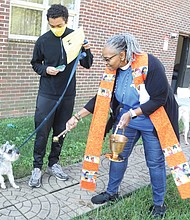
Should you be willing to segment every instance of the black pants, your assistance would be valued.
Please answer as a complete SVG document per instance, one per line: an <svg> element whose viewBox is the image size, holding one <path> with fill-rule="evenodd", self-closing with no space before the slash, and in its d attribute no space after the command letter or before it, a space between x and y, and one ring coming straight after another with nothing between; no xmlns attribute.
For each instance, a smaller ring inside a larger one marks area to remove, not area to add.
<svg viewBox="0 0 190 220"><path fill-rule="evenodd" d="M74 104L74 97L70 98L63 98L62 102L59 105L53 114L45 123L39 130L36 135L36 137L34 145L34 159L33 164L34 168L39 168L41 169L43 165L43 159L45 155L46 151L46 147L49 135L51 128L53 129L53 136L56 136L66 129L66 122L71 118L73 110ZM57 101L55 100L40 96L38 96L37 99L36 103L35 120L35 128L37 128L52 109L55 105ZM61 152L61 150L63 143L63 137L59 137L59 143L53 142L52 140L51 146L51 150L48 158L49 162L48 161L48 166L51 166L59 161L59 157Z"/></svg>

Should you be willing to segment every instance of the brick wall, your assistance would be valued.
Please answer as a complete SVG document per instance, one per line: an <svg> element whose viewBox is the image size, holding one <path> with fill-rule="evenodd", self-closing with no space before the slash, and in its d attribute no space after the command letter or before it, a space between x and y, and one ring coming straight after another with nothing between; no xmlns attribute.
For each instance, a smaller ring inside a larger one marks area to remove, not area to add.
<svg viewBox="0 0 190 220"><path fill-rule="evenodd" d="M5 0L1 0L0 7L0 118L33 115L35 106L35 99L37 91L38 85L38 76L33 71L30 65L30 62L34 45L34 42L25 41L21 40L14 41L8 39L9 23L10 1Z"/></svg>
<svg viewBox="0 0 190 220"><path fill-rule="evenodd" d="M82 106L96 93L100 78L105 65L101 60L101 50L107 38L112 35L121 32L129 32L135 35L139 41L143 50L154 54L162 61L165 66L168 79L171 80L176 52L177 43L177 39L169 39L169 46L167 51L163 51L164 36L168 36L172 32L178 33L183 32L190 33L190 0L177 0L173 1L169 0L134 0L95 0L81 0L81 4L79 21L79 25L83 25L86 36L92 47L92 51L94 55L94 63L92 68L88 70L78 67L77 72L77 94L75 107L75 111ZM35 101L37 93L39 77L32 69L30 64L34 43L30 41L14 41L8 39L9 16L10 8L10 0L1 0L0 5L0 118L25 116L34 114L35 105Z"/></svg>

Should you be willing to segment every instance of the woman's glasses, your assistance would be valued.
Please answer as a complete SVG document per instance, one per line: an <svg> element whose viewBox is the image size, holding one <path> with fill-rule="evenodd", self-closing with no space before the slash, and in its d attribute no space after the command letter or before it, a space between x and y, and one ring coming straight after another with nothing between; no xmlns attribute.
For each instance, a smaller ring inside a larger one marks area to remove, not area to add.
<svg viewBox="0 0 190 220"><path fill-rule="evenodd" d="M113 56L109 57L104 57L102 56L103 61L107 62L108 64L111 60L111 59L118 55L119 54L114 54Z"/></svg>

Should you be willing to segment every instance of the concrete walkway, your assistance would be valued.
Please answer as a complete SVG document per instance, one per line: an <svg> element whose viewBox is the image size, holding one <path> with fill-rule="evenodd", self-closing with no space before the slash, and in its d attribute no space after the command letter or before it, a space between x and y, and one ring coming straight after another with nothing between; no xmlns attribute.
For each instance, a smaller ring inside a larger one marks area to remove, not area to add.
<svg viewBox="0 0 190 220"><path fill-rule="evenodd" d="M93 195L106 190L108 179L109 160L102 155L100 167L99 168L99 175L97 181L97 191L94 193L80 189L80 178L82 163L78 163L64 168L64 171L69 174L70 177L68 181L62 182L51 176L51 177L45 173L43 175L41 188L30 188L28 185L29 176L22 179L16 180L16 182L20 187L20 189L14 189L7 184L7 190L0 189L0 220L24 220L28 219L33 220L38 220L42 219L51 220L68 220L87 212L98 207L98 205L93 205L90 200ZM136 146L129 160L129 167L122 182L120 189L120 195L125 195L137 189L149 184L149 177L148 170L145 163L144 154L142 146ZM190 161L190 146L185 145L182 143L183 150L188 161ZM167 172L170 173L168 170L167 168ZM183 142L183 137L181 139Z"/></svg>

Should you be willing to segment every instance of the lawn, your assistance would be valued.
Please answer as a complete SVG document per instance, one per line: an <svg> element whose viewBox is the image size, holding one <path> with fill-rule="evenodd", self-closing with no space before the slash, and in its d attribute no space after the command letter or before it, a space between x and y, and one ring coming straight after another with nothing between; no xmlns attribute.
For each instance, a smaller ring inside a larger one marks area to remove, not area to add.
<svg viewBox="0 0 190 220"><path fill-rule="evenodd" d="M151 186L147 186L140 189L127 196L122 199L111 204L107 204L100 208L94 210L82 216L72 219L75 220L152 220L154 219L147 211L152 204ZM190 199L184 200L180 198L176 187L173 180L173 178L170 174L167 179L167 191L165 201L168 206L168 209L164 220L190 220Z"/></svg>
<svg viewBox="0 0 190 220"><path fill-rule="evenodd" d="M152 198L150 185L138 190L114 203L106 205L82 216L75 218L75 220L108 220L106 219L115 220L151 220L152 218L146 212L152 204ZM78 122L80 123L77 128L68 133L66 137L60 160L61 165L64 166L76 163L83 159L91 118L91 116L84 118L83 122ZM33 117L21 118L0 119L0 145L8 141L12 144L14 144L18 147L25 141L34 130L34 126ZM170 220L190 220L190 199L186 200L181 200L180 198L172 177L169 174L167 181L166 203L168 204L168 209L167 216L163 219ZM14 163L13 166L15 178L20 178L31 174L33 158L33 145L35 136L33 136L20 150L21 155L19 160ZM43 169L46 169L47 161L47 157L50 147L50 140L49 140ZM103 153L108 151L108 138L106 138L103 149Z"/></svg>
<svg viewBox="0 0 190 220"><path fill-rule="evenodd" d="M31 174L32 167L33 163L33 150L35 135L24 145L20 149L20 147L25 141L34 131L34 122L33 117L26 117L22 118L18 118L0 119L0 131L1 129L0 138L0 145L8 141L12 144L15 144L16 147L19 147L21 156L19 160L13 163L14 174L15 178L20 178ZM65 139L64 146L60 158L60 165L64 166L76 163L82 160L84 155L86 144L89 128L91 120L91 115L79 122L77 127L68 133ZM50 152L50 144L51 144L50 140L52 136L51 132L48 142L46 155L44 159L44 163L43 170L45 170L47 165L49 150ZM105 139L104 145L103 152L109 152L108 147L108 138Z"/></svg>

